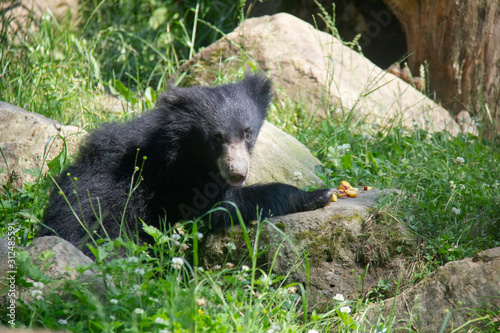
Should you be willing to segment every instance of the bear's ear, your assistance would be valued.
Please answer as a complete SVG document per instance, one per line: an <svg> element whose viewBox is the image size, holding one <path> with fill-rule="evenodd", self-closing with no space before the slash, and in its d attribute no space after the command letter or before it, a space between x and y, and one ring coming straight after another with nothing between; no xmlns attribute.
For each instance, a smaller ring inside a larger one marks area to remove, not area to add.
<svg viewBox="0 0 500 333"><path fill-rule="evenodd" d="M272 81L260 74L247 74L242 82L245 87L247 91L249 96L251 97L261 110L267 113L267 109L272 99Z"/></svg>
<svg viewBox="0 0 500 333"><path fill-rule="evenodd" d="M183 110L190 100L191 96L188 94L186 94L186 89L180 88L172 84L168 84L168 88L166 92L161 93L157 100L157 108L161 109L172 110Z"/></svg>

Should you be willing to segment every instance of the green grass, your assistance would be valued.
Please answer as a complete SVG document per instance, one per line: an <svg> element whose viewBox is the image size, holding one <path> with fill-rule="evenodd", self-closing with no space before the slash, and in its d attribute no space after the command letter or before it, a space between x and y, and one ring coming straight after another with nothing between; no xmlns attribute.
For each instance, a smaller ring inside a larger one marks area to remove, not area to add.
<svg viewBox="0 0 500 333"><path fill-rule="evenodd" d="M198 224L191 222L188 234L179 240L169 231L148 230L157 240L153 249L155 256L149 256L144 245L124 240L103 243L97 255L98 261L88 267L98 272L100 290L94 291L92 285L71 281L52 281L20 251L18 258L20 292L24 295L39 295L44 298L19 303L16 327L43 327L84 332L130 331L135 332L168 330L172 332L211 331L245 331L266 332L270 330L286 332L331 331L346 332L350 331L379 332L385 327L364 327L360 318L368 298L364 295L343 301L333 301L329 307L310 309L304 300L306 286L286 284L283 278L257 268L255 247L247 236L247 258L251 264L247 271L240 261L226 267L227 261L219 263L222 268L202 271L197 265ZM154 105L157 94L166 88L167 81L192 54L234 28L242 17L241 4L227 4L223 1L137 1L82 2L83 21L75 30L47 15L40 21L33 21L33 30L15 35L7 31L5 21L0 32L0 99L67 124L76 125L89 129L105 121L126 120ZM406 286L416 283L437 267L449 261L463 259L485 249L500 245L500 147L497 138L467 135L452 137L446 133L430 133L423 129L404 129L395 124L390 128L351 122L348 109L344 118L333 117L321 120L310 115L314 110L285 99L273 102L269 120L304 143L324 164L317 171L327 186L337 187L340 180L348 180L351 184L400 189L400 200L383 203L382 209L413 231L422 245L412 281L400 281ZM0 200L0 237L15 228L17 245L28 245L42 218L51 184L51 178L41 176L19 189L3 184ZM476 310L478 320L473 325L494 332L491 319L498 315L498 309ZM120 98L124 107L118 112L106 112L102 110L109 92ZM69 158L64 153L49 165L56 175ZM41 295L35 291L39 286L25 280L27 276L46 285ZM371 292L373 300L385 287L382 280L378 289ZM172 260L178 257L184 258L178 270ZM128 258L115 257L119 251L128 253ZM353 311L348 314L339 310L348 305ZM189 245L190 251L181 251L182 244ZM39 170L30 170L33 174L40 175ZM44 253L44 261L51 253Z"/></svg>

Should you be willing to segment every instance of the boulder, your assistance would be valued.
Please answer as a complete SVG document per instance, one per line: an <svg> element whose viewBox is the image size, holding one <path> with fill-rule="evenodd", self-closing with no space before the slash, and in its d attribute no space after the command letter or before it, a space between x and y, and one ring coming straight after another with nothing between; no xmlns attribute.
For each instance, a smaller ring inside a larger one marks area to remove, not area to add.
<svg viewBox="0 0 500 333"><path fill-rule="evenodd" d="M80 266L85 266L94 262L77 248L67 241L56 236L46 236L33 239L27 250L34 263L44 268L43 273L53 279L68 278L74 279L81 276L75 269ZM53 252L53 256L45 262L41 263L38 258L43 252L49 250ZM88 278L94 275L94 272L90 270L83 271L83 278Z"/></svg>
<svg viewBox="0 0 500 333"><path fill-rule="evenodd" d="M204 49L185 64L184 69L189 71L191 75L186 75L186 84L211 83L219 77L226 77L238 71L242 65L266 71L273 80L279 98L287 97L297 102L303 103L310 112L317 112L321 117L339 115L343 120L350 114L370 122L377 121L380 125L397 123L410 127L417 126L436 131L447 130L454 135L460 132L460 127L447 111L409 84L397 77L381 69L331 35L317 30L309 24L289 14L281 13L277 15L248 19L239 27L218 41Z"/></svg>
<svg viewBox="0 0 500 333"><path fill-rule="evenodd" d="M9 32L12 34L29 29L33 30L32 22L33 18L39 18L47 12L51 13L56 19L61 20L68 18L72 25L76 25L78 18L78 0L22 0L18 1L0 1L0 13L4 13L5 21L0 22L0 28L2 28L2 22L9 22L8 25Z"/></svg>
<svg viewBox="0 0 500 333"><path fill-rule="evenodd" d="M73 126L64 126L55 121L41 115L29 112L17 107L4 102L0 102L0 131L1 135L0 146L3 155L0 159L0 170L3 170L0 175L0 182L7 183L16 188L21 188L25 182L30 182L38 178L32 174L25 173L24 170L33 170L37 168L41 171L38 175L42 176L48 170L47 163L61 153L65 144L69 154L73 153L82 137L84 132L77 127Z"/></svg>
<svg viewBox="0 0 500 333"><path fill-rule="evenodd" d="M268 271L272 266L272 271L278 275L287 276L289 282L299 282L310 287L310 296L315 302L328 301L337 293L348 295L365 292L377 284L379 280L388 277L404 268L404 259L415 252L416 246L411 234L395 221L378 224L376 205L380 197L391 195L392 191L373 190L360 192L358 197L341 199L321 209L271 218L269 222L264 222L259 239L259 251L268 250L258 258L258 266ZM242 230L235 227L232 232L208 234L204 239L199 257L203 258L205 266L210 269L218 265L223 266L226 259L236 262L247 259L249 256ZM247 228L254 244L257 227ZM233 250L229 249L228 243L234 244ZM304 253L306 252L308 264L305 264ZM307 269L311 277L307 277Z"/></svg>
<svg viewBox="0 0 500 333"><path fill-rule="evenodd" d="M393 326L396 330L410 327L414 330L420 332L439 332L449 314L445 332L449 332L477 317L473 309L489 307L493 311L500 309L500 246L478 253L475 257L448 263L440 267L419 283L396 297L387 300L381 305L376 305L367 311L367 321L373 323L377 322L380 315L387 319L393 310ZM465 326L463 332L468 331Z"/></svg>
<svg viewBox="0 0 500 333"><path fill-rule="evenodd" d="M302 144L298 140L267 122L265 122L261 130L259 135L251 157L251 166L247 182L248 185L259 183L266 183L277 182L289 184L297 186L301 188L315 184L317 186L322 182L317 176L315 170L315 165L321 165L321 162ZM293 174L298 171L300 175Z"/></svg>

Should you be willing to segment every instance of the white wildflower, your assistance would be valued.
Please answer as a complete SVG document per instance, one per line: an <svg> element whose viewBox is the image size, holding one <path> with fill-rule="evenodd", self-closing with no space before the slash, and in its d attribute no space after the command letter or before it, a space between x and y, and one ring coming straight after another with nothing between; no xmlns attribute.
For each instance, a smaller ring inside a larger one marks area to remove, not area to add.
<svg viewBox="0 0 500 333"><path fill-rule="evenodd" d="M139 315L144 313L144 310L141 308L136 308L134 311L135 314L139 314Z"/></svg>
<svg viewBox="0 0 500 333"><path fill-rule="evenodd" d="M461 157L457 157L455 160L456 163L460 165L463 165L465 163L465 159Z"/></svg>
<svg viewBox="0 0 500 333"><path fill-rule="evenodd" d="M157 317L154 321L155 324L159 324L164 325L168 324L168 321L163 318L159 317Z"/></svg>
<svg viewBox="0 0 500 333"><path fill-rule="evenodd" d="M308 333L319 333L319 331L311 329L312 330L308 330Z"/></svg>
<svg viewBox="0 0 500 333"><path fill-rule="evenodd" d="M173 240L178 241L181 239L181 235L176 233L174 233L171 237Z"/></svg>
<svg viewBox="0 0 500 333"><path fill-rule="evenodd" d="M202 233L198 232L197 234L197 238L200 240L204 238L203 237L204 235Z"/></svg>
<svg viewBox="0 0 500 333"><path fill-rule="evenodd" d="M459 215L461 211L460 210L459 208L453 207L452 206L452 210L451 208L452 212L456 215Z"/></svg>
<svg viewBox="0 0 500 333"><path fill-rule="evenodd" d="M345 154L351 150L351 145L347 143L346 144L340 145L336 147L337 151L337 153L341 156L345 155Z"/></svg>
<svg viewBox="0 0 500 333"><path fill-rule="evenodd" d="M449 181L450 187L451 189L455 189L456 187L456 186L452 180Z"/></svg>
<svg viewBox="0 0 500 333"><path fill-rule="evenodd" d="M464 190L465 189L465 185L461 184L458 185L459 189L460 190Z"/></svg>
<svg viewBox="0 0 500 333"><path fill-rule="evenodd" d="M348 306L344 306L340 308L340 312L345 313L349 313L351 312L351 308Z"/></svg>
<svg viewBox="0 0 500 333"><path fill-rule="evenodd" d="M42 290L44 288L44 284L41 282L33 282L33 288L40 290Z"/></svg>
<svg viewBox="0 0 500 333"><path fill-rule="evenodd" d="M338 293L332 298L337 301L342 302L344 301L344 296L342 294L338 294Z"/></svg>
<svg viewBox="0 0 500 333"><path fill-rule="evenodd" d="M242 265L241 267L241 271L243 272L251 270L249 269L251 268L247 265Z"/></svg>
<svg viewBox="0 0 500 333"><path fill-rule="evenodd" d="M261 282L265 284L270 284L268 285L272 284L272 282L271 278L269 278L267 274L263 273L265 274L262 274L261 279L260 277Z"/></svg>
<svg viewBox="0 0 500 333"><path fill-rule="evenodd" d="M298 181L302 180L303 176L302 172L298 171L294 171L293 174L293 181Z"/></svg>
<svg viewBox="0 0 500 333"><path fill-rule="evenodd" d="M227 243L227 248L232 251L236 250L236 245L234 243L230 242Z"/></svg>
<svg viewBox="0 0 500 333"><path fill-rule="evenodd" d="M58 322L59 325L67 325L68 323L67 319L59 319Z"/></svg>
<svg viewBox="0 0 500 333"><path fill-rule="evenodd" d="M200 298L196 300L196 302L198 306L202 306L206 305L206 300L204 298Z"/></svg>
<svg viewBox="0 0 500 333"><path fill-rule="evenodd" d="M112 304L118 304L118 300L116 299L110 299L109 303L110 302Z"/></svg>
<svg viewBox="0 0 500 333"><path fill-rule="evenodd" d="M139 275L143 275L145 274L145 270L141 268L136 268L134 271L135 274Z"/></svg>
<svg viewBox="0 0 500 333"><path fill-rule="evenodd" d="M128 261L131 263L136 263L138 262L138 258L134 256L130 257L129 256Z"/></svg>
<svg viewBox="0 0 500 333"><path fill-rule="evenodd" d="M176 269L181 269L181 268L184 264L184 260L182 258L178 257L174 257L172 260L172 267Z"/></svg>
<svg viewBox="0 0 500 333"><path fill-rule="evenodd" d="M282 328L278 325L277 324L273 324L269 330L266 332L271 333L276 333L281 332Z"/></svg>

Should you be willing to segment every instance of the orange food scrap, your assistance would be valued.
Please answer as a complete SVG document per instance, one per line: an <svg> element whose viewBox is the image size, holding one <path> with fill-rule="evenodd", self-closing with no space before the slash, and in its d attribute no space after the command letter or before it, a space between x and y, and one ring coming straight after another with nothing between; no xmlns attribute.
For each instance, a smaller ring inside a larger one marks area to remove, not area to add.
<svg viewBox="0 0 500 333"><path fill-rule="evenodd" d="M364 190L367 191L372 190L373 187L369 186L364 186Z"/></svg>
<svg viewBox="0 0 500 333"><path fill-rule="evenodd" d="M358 190L355 188L350 188L346 190L346 192L347 196L351 197L355 198L353 197L358 197Z"/></svg>
<svg viewBox="0 0 500 333"><path fill-rule="evenodd" d="M334 193L332 193L331 196L331 202L337 202L338 199L336 194Z"/></svg>
<svg viewBox="0 0 500 333"><path fill-rule="evenodd" d="M346 188L344 189L348 189L352 188L351 184L348 182L343 180L340 182L342 187L343 186Z"/></svg>

